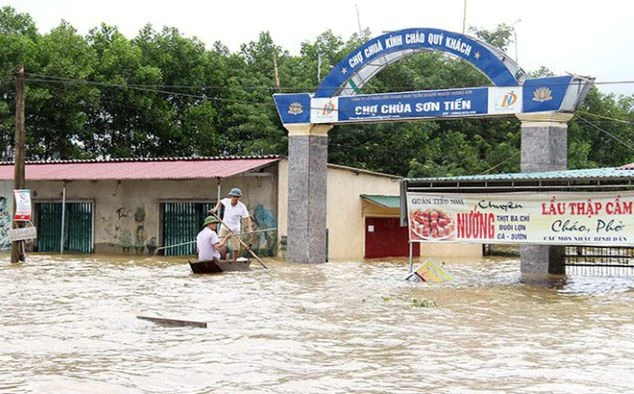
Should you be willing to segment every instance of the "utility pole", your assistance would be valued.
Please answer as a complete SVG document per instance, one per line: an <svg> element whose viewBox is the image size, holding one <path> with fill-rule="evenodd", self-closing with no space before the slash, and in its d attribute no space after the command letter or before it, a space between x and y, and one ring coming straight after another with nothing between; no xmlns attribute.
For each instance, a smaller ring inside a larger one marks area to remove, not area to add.
<svg viewBox="0 0 634 394"><path fill-rule="evenodd" d="M362 31L360 19L359 10L358 4L355 3L356 12L357 16L358 27L359 33L359 38L363 37L362 36Z"/></svg>
<svg viewBox="0 0 634 394"><path fill-rule="evenodd" d="M24 83L24 68L21 64L15 74L16 80L16 118L15 141L14 164L14 189L23 189L25 186L25 161L24 157L25 143L25 106ZM15 263L26 260L23 250L24 246L24 240L13 242L12 247L11 262ZM13 221L13 227L16 228L22 227L22 223L17 221ZM14 197L14 213L16 208L16 203Z"/></svg>
<svg viewBox="0 0 634 394"><path fill-rule="evenodd" d="M273 60L274 72L275 84L278 92L282 91L281 90L281 86L279 73L277 65L276 56L275 52L273 52Z"/></svg>
<svg viewBox="0 0 634 394"><path fill-rule="evenodd" d="M467 0L464 0L463 5L463 19L462 30L462 34L465 34L466 32L466 27L467 9Z"/></svg>

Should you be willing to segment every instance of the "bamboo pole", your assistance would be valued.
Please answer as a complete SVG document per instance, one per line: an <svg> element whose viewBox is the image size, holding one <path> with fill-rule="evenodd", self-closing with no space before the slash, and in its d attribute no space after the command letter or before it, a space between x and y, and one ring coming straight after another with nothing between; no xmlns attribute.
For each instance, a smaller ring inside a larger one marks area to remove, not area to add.
<svg viewBox="0 0 634 394"><path fill-rule="evenodd" d="M264 268L268 270L267 266L262 262L262 261L252 250L240 237L237 237L238 240L251 254ZM231 235L235 235L234 234L229 228L222 220L221 218L214 213L211 214L222 223L227 229Z"/></svg>

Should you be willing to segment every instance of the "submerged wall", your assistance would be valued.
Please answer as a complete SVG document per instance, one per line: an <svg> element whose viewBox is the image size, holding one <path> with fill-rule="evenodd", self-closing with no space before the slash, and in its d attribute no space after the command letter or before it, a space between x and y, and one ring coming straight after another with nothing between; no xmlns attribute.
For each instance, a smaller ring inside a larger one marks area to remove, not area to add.
<svg viewBox="0 0 634 394"><path fill-rule="evenodd" d="M105 253L142 254L149 254L158 246L162 246L160 204L164 202L206 202L213 203L217 201L219 183L214 178L182 181L158 180L113 181L74 181L66 183L66 202L94 202L94 224L93 235L95 252ZM260 176L239 176L223 180L220 185L221 199L234 187L240 187L244 195L241 200L246 204L252 217L258 203L275 213L277 207L277 176L272 171ZM64 185L62 181L27 181L27 187L32 190L33 202L61 202Z"/></svg>

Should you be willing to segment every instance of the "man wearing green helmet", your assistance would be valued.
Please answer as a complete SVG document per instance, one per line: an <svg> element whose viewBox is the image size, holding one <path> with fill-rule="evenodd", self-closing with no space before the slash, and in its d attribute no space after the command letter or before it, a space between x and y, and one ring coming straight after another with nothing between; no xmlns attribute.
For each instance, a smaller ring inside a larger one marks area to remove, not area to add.
<svg viewBox="0 0 634 394"><path fill-rule="evenodd" d="M226 237L221 241L216 232L217 226L220 221L214 216L208 216L203 223L203 229L198 233L196 243L197 241L198 261L208 261L222 258L223 250L227 242L231 237Z"/></svg>
<svg viewBox="0 0 634 394"><path fill-rule="evenodd" d="M253 236L253 231L251 218L246 205L239 200L242 196L242 191L238 188L234 186L229 193L229 197L220 200L213 209L209 210L209 213L216 214L221 205L224 206L224 213L223 220L224 226L220 227L219 237L221 238L226 237L232 233L235 234L239 234L241 230L241 220L246 218L247 230L252 238ZM239 256L240 246L240 241L236 238L232 238L229 243L229 247L233 253L233 258L237 258Z"/></svg>

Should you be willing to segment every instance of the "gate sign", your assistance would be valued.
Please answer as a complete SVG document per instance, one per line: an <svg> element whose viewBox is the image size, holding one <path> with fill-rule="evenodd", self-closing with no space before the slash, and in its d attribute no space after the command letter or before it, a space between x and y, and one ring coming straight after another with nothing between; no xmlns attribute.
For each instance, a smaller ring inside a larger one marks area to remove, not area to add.
<svg viewBox="0 0 634 394"><path fill-rule="evenodd" d="M412 192L407 194L409 237L411 242L462 242L496 244L538 244L632 246L634 242L634 195L630 192L584 193L565 192L473 194L445 194Z"/></svg>
<svg viewBox="0 0 634 394"><path fill-rule="evenodd" d="M314 97L311 102L311 123L356 122L378 120L401 120L421 118L433 118L459 116L475 116L509 114L521 112L522 104L522 87L509 87L507 88L477 88L425 91L369 95L348 96L318 99Z"/></svg>
<svg viewBox="0 0 634 394"><path fill-rule="evenodd" d="M31 206L30 189L13 189L14 194L16 207L13 220L16 221L31 221Z"/></svg>
<svg viewBox="0 0 634 394"><path fill-rule="evenodd" d="M386 33L370 40L358 47L331 69L315 92L315 97L328 97L355 94L375 74L386 67L391 63L414 53L425 51L435 51L442 52L470 63L484 74L497 86L516 86L520 80L524 78L525 74L513 60L500 50L486 43L463 34L432 28L410 28Z"/></svg>
<svg viewBox="0 0 634 394"><path fill-rule="evenodd" d="M339 96L323 98L311 97L307 94L275 94L274 99L283 124L311 123L316 124L333 124L351 122L358 123L362 122L393 121L454 117L481 117L555 111L571 112L576 108L579 98L578 91L584 83L570 76L527 79L522 86L482 87L406 92L363 95Z"/></svg>

